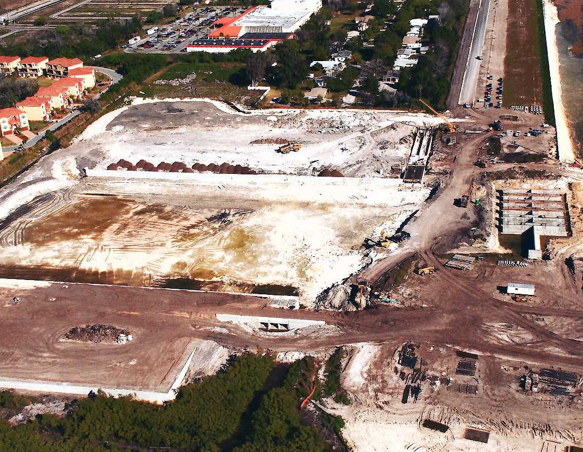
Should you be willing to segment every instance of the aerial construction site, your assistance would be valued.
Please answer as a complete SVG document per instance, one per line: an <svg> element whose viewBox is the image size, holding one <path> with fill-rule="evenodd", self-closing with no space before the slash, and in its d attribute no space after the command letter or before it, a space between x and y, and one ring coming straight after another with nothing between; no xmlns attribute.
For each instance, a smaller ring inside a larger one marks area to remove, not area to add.
<svg viewBox="0 0 583 452"><path fill-rule="evenodd" d="M227 104L202 100L137 101L96 120L69 148L46 157L5 188L1 199L0 284L2 316L0 386L14 390L75 398L100 389L113 396L129 395L156 404L174 399L179 386L217 371L230 356L245 350L273 350L283 363L311 355L322 361L340 356L342 390L353 400L349 406L327 398L317 406L346 420L342 435L347 447L365 451L387 450L398 442L398 450L447 444L450 450L561 450L562 444L576 444L581 434L581 306L583 267L581 256L582 177L576 170L554 166L551 133L527 152L537 156L537 163L503 163L522 151L470 117L444 127L442 117L420 113L346 110L238 110Z"/></svg>

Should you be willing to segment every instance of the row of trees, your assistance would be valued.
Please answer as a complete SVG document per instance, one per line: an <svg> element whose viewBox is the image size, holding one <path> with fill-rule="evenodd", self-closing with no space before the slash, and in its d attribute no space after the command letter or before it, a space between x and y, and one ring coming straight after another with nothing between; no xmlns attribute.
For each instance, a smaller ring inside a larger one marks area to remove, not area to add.
<svg viewBox="0 0 583 452"><path fill-rule="evenodd" d="M126 451L150 448L164 448L168 450L216 452L226 450L237 452L323 452L328 448L318 431L303 421L299 409L300 400L311 391L316 370L313 360L309 358L296 362L283 374L275 368L273 358L269 356L246 355L232 359L226 368L217 374L182 388L175 401L159 406L138 402L126 397L117 399L98 394L74 403L68 415L61 419L51 415L38 416L33 422L13 428L0 419L0 449L4 452L79 452ZM343 423L329 418L328 423L334 427Z"/></svg>
<svg viewBox="0 0 583 452"><path fill-rule="evenodd" d="M116 47L122 42L126 41L140 31L142 26L141 21L137 17L131 20L123 22L113 21L104 21L95 28L79 25L62 25L53 30L44 30L37 32L34 38L12 44L7 44L0 46L0 54L8 55L33 56L46 56L50 58L63 57L75 57L83 59L88 59Z"/></svg>

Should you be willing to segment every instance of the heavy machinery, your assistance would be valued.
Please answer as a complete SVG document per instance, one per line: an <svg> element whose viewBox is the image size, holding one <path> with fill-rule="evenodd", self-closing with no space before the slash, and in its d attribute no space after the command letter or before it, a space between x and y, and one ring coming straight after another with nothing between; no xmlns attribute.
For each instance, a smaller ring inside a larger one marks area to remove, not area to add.
<svg viewBox="0 0 583 452"><path fill-rule="evenodd" d="M299 143L295 142L290 142L280 146L276 151L282 154L287 154L291 152L296 152L300 150L302 146Z"/></svg>
<svg viewBox="0 0 583 452"><path fill-rule="evenodd" d="M376 241L372 239L368 238L365 239L365 245L367 248L371 248L376 246L385 248L389 247L389 246L391 242L386 236L387 235L383 232L382 231L380 239Z"/></svg>
<svg viewBox="0 0 583 452"><path fill-rule="evenodd" d="M470 198L469 195L463 195L459 200L459 207L466 208L467 208L468 203Z"/></svg>
<svg viewBox="0 0 583 452"><path fill-rule="evenodd" d="M423 267L416 269L416 273L419 275L426 275L434 273L436 270L434 266L429 266L427 267Z"/></svg>
<svg viewBox="0 0 583 452"><path fill-rule="evenodd" d="M420 97L419 101L430 110L430 111L443 120L444 120L448 127L450 133L454 133L456 130L454 124L450 122L447 118L438 112L426 102L422 99Z"/></svg>

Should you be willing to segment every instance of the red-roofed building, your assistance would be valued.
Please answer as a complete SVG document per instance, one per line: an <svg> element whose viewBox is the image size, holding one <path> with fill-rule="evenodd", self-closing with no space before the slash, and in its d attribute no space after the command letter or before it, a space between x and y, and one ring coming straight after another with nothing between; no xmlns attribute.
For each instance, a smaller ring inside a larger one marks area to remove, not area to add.
<svg viewBox="0 0 583 452"><path fill-rule="evenodd" d="M0 56L0 74L9 75L13 74L17 69L20 61L20 57L16 56Z"/></svg>
<svg viewBox="0 0 583 452"><path fill-rule="evenodd" d="M238 26L230 25L226 25L214 30L207 36L210 38L238 38L241 32L242 27Z"/></svg>
<svg viewBox="0 0 583 452"><path fill-rule="evenodd" d="M18 75L21 77L39 77L43 75L47 67L47 64L49 60L47 57L26 57L19 62L18 67Z"/></svg>
<svg viewBox="0 0 583 452"><path fill-rule="evenodd" d="M95 73L94 69L91 67L83 67L79 68L73 69L69 71L69 78L77 78L83 80L83 86L84 90L93 88L96 84Z"/></svg>
<svg viewBox="0 0 583 452"><path fill-rule="evenodd" d="M63 78L68 76L69 71L79 68L83 67L83 61L77 58L70 59L68 58L58 58L48 62L46 72L48 77L57 78Z"/></svg>
<svg viewBox="0 0 583 452"><path fill-rule="evenodd" d="M64 107L68 105L69 99L68 88L64 86L56 86L52 86L44 87L39 88L36 94L37 97L45 98L49 100L51 104L52 109L59 109Z"/></svg>
<svg viewBox="0 0 583 452"><path fill-rule="evenodd" d="M83 86L83 82L81 79L73 78L64 78L54 82L52 86L65 87L68 89L68 96L75 98L80 98L84 91Z"/></svg>
<svg viewBox="0 0 583 452"><path fill-rule="evenodd" d="M50 119L51 107L49 98L33 97L29 97L20 102L16 103L16 107L26 113L29 120L32 121L45 121Z"/></svg>
<svg viewBox="0 0 583 452"><path fill-rule="evenodd" d="M13 134L17 128L21 130L28 130L29 127L28 118L25 112L17 108L7 108L0 110L0 135L3 136Z"/></svg>

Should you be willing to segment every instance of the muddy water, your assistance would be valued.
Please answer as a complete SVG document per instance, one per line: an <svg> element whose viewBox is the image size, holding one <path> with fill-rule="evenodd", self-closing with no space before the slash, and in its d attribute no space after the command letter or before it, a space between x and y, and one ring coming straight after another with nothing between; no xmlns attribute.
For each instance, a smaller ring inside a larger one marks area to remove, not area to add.
<svg viewBox="0 0 583 452"><path fill-rule="evenodd" d="M573 42L567 40L566 36L570 35L567 25L562 23L558 25L557 42L559 48L559 52L561 76L561 82L563 93L563 100L567 116L568 124L578 157L583 157L583 57L574 55L570 53L570 48ZM579 13L583 16L583 10Z"/></svg>
<svg viewBox="0 0 583 452"><path fill-rule="evenodd" d="M298 296L298 289L292 286L268 284L254 284L234 281L230 282L208 280L193 278L170 278L158 280L153 280L150 275L146 275L139 272L123 270L100 271L96 270L61 267L31 266L12 266L0 265L0 278L13 279L52 281L76 283L120 285L142 287L154 287L178 289L244 293L250 293L260 295L277 295Z"/></svg>

